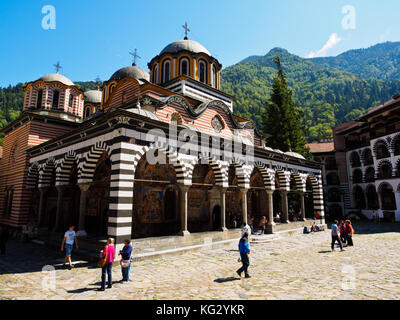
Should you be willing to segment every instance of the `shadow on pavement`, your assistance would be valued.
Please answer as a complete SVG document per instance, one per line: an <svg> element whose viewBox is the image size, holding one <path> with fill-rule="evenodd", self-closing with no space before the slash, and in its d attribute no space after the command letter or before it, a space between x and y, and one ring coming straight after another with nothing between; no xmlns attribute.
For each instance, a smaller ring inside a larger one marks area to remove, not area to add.
<svg viewBox="0 0 400 320"><path fill-rule="evenodd" d="M214 280L214 282L221 283L236 281L239 281L240 279L241 278L229 277L227 278L221 278Z"/></svg>

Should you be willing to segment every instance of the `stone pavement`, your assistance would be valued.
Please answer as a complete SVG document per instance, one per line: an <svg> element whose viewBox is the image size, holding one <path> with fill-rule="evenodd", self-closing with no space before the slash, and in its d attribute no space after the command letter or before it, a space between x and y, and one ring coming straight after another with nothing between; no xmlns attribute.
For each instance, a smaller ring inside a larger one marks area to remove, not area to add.
<svg viewBox="0 0 400 320"><path fill-rule="evenodd" d="M354 237L355 247L341 251L330 252L330 230L310 235L296 235L252 246L250 273L253 278L239 280L235 272L239 267L237 245L232 244L216 249L208 249L136 262L131 267L131 282L123 284L116 282L121 279L120 266L113 267L114 287L103 292L96 291L100 284L100 269L83 261L75 261L75 267L71 270L62 268L62 253L38 245L10 242L8 247L9 253L6 257L0 257L0 299L168 299L302 299L400 299L400 225L376 225L367 223L354 226L358 233ZM55 271L41 271L45 265L55 266Z"/></svg>

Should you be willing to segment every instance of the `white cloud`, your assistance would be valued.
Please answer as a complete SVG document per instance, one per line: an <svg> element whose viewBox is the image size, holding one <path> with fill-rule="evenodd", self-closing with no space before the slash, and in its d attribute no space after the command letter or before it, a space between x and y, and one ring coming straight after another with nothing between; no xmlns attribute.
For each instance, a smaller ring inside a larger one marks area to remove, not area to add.
<svg viewBox="0 0 400 320"><path fill-rule="evenodd" d="M329 39L321 49L316 52L312 51L307 55L307 58L324 57L327 55L328 50L333 48L334 47L343 40L343 39L339 37L337 33L332 33L334 34L331 34Z"/></svg>

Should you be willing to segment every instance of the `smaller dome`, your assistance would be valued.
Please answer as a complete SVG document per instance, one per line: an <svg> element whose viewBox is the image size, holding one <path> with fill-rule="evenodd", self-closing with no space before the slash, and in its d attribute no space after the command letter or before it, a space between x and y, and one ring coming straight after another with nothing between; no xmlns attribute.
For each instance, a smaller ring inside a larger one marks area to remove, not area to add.
<svg viewBox="0 0 400 320"><path fill-rule="evenodd" d="M211 54L204 46L197 42L192 40L186 39L184 40L179 40L172 43L168 45L161 51L160 55L166 53L177 53L184 50L195 53L204 53L210 56L211 56Z"/></svg>
<svg viewBox="0 0 400 320"><path fill-rule="evenodd" d="M150 81L150 74L146 71L145 70L138 67L134 64L134 65L128 67L122 68L115 72L111 77L109 81L118 81L124 78L129 77L139 80L139 79L143 79L147 81Z"/></svg>
<svg viewBox="0 0 400 320"><path fill-rule="evenodd" d="M47 82L54 82L56 81L64 84L68 86L74 86L74 84L71 80L64 76L58 73L54 73L56 74L49 74L44 76L39 79L40 80Z"/></svg>
<svg viewBox="0 0 400 320"><path fill-rule="evenodd" d="M98 90L90 90L85 92L84 91L85 98L85 102L94 103L101 103L102 97L102 92Z"/></svg>
<svg viewBox="0 0 400 320"><path fill-rule="evenodd" d="M298 153L294 152L286 152L285 155L291 156L296 158L305 159L303 156Z"/></svg>

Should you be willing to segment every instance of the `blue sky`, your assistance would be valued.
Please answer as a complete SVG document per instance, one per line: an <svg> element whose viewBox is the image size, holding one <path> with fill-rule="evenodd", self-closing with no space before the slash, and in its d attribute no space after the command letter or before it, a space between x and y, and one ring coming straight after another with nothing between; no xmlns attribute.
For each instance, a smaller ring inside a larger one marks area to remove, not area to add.
<svg viewBox="0 0 400 320"><path fill-rule="evenodd" d="M102 0L48 0L44 1L0 0L0 87L35 80L45 74L54 72L53 65L59 60L63 68L60 72L74 81L92 80L98 76L103 80L107 80L115 70L133 63L128 52L137 48L141 59L137 60L140 67L147 69L147 63L169 43L184 37L183 23L187 21L191 30L189 37L203 44L225 67L236 63L250 55L263 55L275 47L282 47L299 56L335 55L350 49L366 47L385 41L400 41L400 20L398 16L400 1L396 0L245 0L199 0L195 1L169 0L155 0L151 1L123 0L106 1ZM42 29L42 7L51 4L56 10L56 30L46 30ZM346 14L342 14L342 7L350 5L355 8L355 29L343 28L342 21Z"/></svg>

